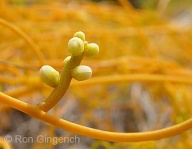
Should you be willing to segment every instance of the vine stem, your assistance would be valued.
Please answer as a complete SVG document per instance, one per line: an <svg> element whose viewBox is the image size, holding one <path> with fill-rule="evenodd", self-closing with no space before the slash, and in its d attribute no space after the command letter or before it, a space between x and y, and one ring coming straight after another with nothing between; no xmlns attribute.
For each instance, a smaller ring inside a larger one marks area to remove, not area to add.
<svg viewBox="0 0 192 149"><path fill-rule="evenodd" d="M29 36L19 28L11 23L10 23L7 21L1 18L0 19L0 24L6 27L7 27L22 38L23 39L24 39L26 43L30 46L36 55L40 63L40 64L44 64L44 60L43 56L38 47L35 43L30 36Z"/></svg>
<svg viewBox="0 0 192 149"><path fill-rule="evenodd" d="M71 56L70 60L67 62L66 63L61 73L60 84L55 88L54 89L49 96L48 96L46 100L37 105L37 107L46 112L48 111L56 105L62 98L66 92L70 84L72 78L71 76L71 72L74 68L78 66L82 60L83 56L83 52L80 56Z"/></svg>
<svg viewBox="0 0 192 149"><path fill-rule="evenodd" d="M137 142L146 141L157 140L178 135L188 130L192 129L192 118L189 119L179 124L166 128L158 130L145 132L126 133L112 132L104 131L91 128L79 125L59 118L50 115L40 109L36 106L31 105L16 99L0 92L0 102L9 106L25 113L35 118L48 123L55 126L74 133L92 138L109 141L116 142Z"/></svg>
<svg viewBox="0 0 192 149"><path fill-rule="evenodd" d="M7 149L13 149L12 145L8 142L6 141L5 140L3 137L0 137L0 148Z"/></svg>
<svg viewBox="0 0 192 149"><path fill-rule="evenodd" d="M144 82L151 83L149 82L156 83L154 82L158 83L161 82L166 83L168 82L182 84L192 84L192 79L191 79L187 77L171 75L152 74L151 74L116 74L118 75L103 76L95 77L91 77L93 78L84 82L73 82L72 81L71 86L77 87L75 86L87 86L97 84L113 84L117 83L134 82Z"/></svg>

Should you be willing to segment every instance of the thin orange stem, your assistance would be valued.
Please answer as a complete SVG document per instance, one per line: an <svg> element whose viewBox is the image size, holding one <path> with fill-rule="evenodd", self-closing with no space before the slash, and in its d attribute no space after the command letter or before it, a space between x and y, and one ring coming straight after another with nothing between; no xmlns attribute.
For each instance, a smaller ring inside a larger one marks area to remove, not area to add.
<svg viewBox="0 0 192 149"><path fill-rule="evenodd" d="M12 145L6 141L5 140L3 137L0 137L0 148L7 149L13 149Z"/></svg>
<svg viewBox="0 0 192 149"><path fill-rule="evenodd" d="M124 7L127 12L128 17L129 15L129 20L133 22L131 23L133 23L135 28L136 28L139 39L141 39L143 42L143 46L146 46L148 50L149 54L151 57L155 57L157 54L156 50L155 50L150 41L147 37L143 31L140 26L135 19L131 14L132 13L136 13L136 10L135 12L129 1L125 0L118 0L120 4Z"/></svg>
<svg viewBox="0 0 192 149"><path fill-rule="evenodd" d="M158 82L168 82L177 83L188 84L192 84L192 79L189 78L171 75L162 75L144 74L130 74L121 75L121 74L119 75L102 76L100 77L93 77L90 79L86 81L82 82L73 82L72 81L71 86L81 86L99 84L109 84L109 83L113 84L117 83L134 82L153 82L151 83Z"/></svg>
<svg viewBox="0 0 192 149"><path fill-rule="evenodd" d="M10 23L7 21L1 18L0 19L0 24L6 27L7 27L18 35L25 40L27 44L31 47L34 52L39 60L39 61L42 65L44 60L42 55L39 49L32 39L31 37L30 37L24 32L16 26L11 23Z"/></svg>
<svg viewBox="0 0 192 149"><path fill-rule="evenodd" d="M192 118L174 126L158 130L138 133L139 132L131 133L127 133L111 132L99 130L83 126L52 116L41 110L37 107L18 100L0 92L0 99L1 103L6 104L33 117L45 122L46 122L55 126L71 132L77 134L85 136L92 138L110 141L117 142L137 142L146 141L157 140L178 135L188 130L192 129Z"/></svg>

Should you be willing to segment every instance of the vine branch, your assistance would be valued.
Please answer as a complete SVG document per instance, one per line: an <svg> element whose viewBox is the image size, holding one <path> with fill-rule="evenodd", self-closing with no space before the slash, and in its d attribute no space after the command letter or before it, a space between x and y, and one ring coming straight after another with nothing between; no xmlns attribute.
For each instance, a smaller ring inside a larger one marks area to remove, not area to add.
<svg viewBox="0 0 192 149"><path fill-rule="evenodd" d="M178 135L188 130L192 129L192 118L189 119L179 124L166 128L158 130L145 132L125 133L111 132L99 130L79 125L50 115L45 112L41 110L37 107L18 100L14 98L0 92L0 101L5 104L13 108L23 112L35 118L48 123L52 125L56 126L64 130L69 131L74 133L92 138L116 142L137 142L146 141L157 140Z"/></svg>

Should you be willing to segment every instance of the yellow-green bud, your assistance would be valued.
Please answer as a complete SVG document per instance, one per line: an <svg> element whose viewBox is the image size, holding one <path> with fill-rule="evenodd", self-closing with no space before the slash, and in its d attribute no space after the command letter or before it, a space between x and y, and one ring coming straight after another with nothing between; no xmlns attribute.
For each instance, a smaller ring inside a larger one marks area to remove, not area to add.
<svg viewBox="0 0 192 149"><path fill-rule="evenodd" d="M82 54L84 50L84 43L81 39L77 37L73 37L73 38L69 40L68 45L68 49L70 53L74 56L78 56Z"/></svg>
<svg viewBox="0 0 192 149"><path fill-rule="evenodd" d="M78 37L79 38L83 41L85 41L85 34L83 32L79 31L75 33L74 36L74 37Z"/></svg>
<svg viewBox="0 0 192 149"><path fill-rule="evenodd" d="M45 65L41 67L40 71L40 75L43 82L49 86L53 87L57 87L59 84L60 79L59 72L57 71L52 67L48 65Z"/></svg>
<svg viewBox="0 0 192 149"><path fill-rule="evenodd" d="M65 65L71 58L71 56L68 56L64 59L63 64Z"/></svg>
<svg viewBox="0 0 192 149"><path fill-rule="evenodd" d="M84 51L85 56L89 57L94 56L99 52L99 46L95 43L90 43L86 45L85 48L85 53Z"/></svg>
<svg viewBox="0 0 192 149"><path fill-rule="evenodd" d="M92 74L92 72L91 68L87 66L81 65L82 66L77 66L76 68L72 70L71 75L73 78L79 81L81 81L86 80L90 78Z"/></svg>
<svg viewBox="0 0 192 149"><path fill-rule="evenodd" d="M84 46L85 48L88 44L88 42L86 41L84 41Z"/></svg>

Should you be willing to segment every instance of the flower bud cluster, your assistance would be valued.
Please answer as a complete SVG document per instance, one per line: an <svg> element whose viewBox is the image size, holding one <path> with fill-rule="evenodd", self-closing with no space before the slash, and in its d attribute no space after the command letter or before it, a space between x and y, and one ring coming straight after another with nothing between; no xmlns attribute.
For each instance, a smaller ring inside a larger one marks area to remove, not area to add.
<svg viewBox="0 0 192 149"><path fill-rule="evenodd" d="M72 56L78 56L82 54L84 54L84 56L91 57L96 55L99 51L99 46L95 43L88 43L85 39L85 34L82 32L80 31L75 33L73 38L69 40L68 45L68 49ZM81 81L86 80L90 78L92 74L92 71L90 67L86 66L77 66L76 68L71 71L71 76L75 79L79 81ZM70 59L68 58L64 60L64 63Z"/></svg>
<svg viewBox="0 0 192 149"><path fill-rule="evenodd" d="M70 61L71 57L74 57L81 56L81 55L89 57L94 56L99 52L99 47L97 44L93 43L88 43L85 39L85 35L83 32L79 31L74 34L73 38L70 39L68 43L68 50L72 55L65 58L63 62L64 66ZM55 70L55 69L48 65L45 65L41 67L40 71L40 75L43 82L49 86L53 87L57 87L59 85L60 81L60 77L59 72ZM81 65L76 67L70 71L71 75L71 77L79 81L81 81L86 80L90 78L92 74L92 71L90 67L89 66Z"/></svg>

